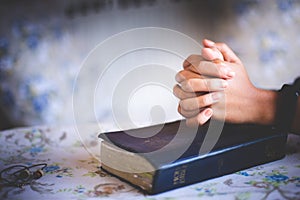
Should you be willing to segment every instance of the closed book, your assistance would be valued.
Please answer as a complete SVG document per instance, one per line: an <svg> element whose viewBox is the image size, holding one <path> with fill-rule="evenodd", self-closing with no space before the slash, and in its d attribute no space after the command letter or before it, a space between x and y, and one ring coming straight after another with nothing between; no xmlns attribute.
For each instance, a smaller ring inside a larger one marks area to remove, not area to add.
<svg viewBox="0 0 300 200"><path fill-rule="evenodd" d="M245 124L229 124L207 123L206 125L193 128L187 127L184 120L180 120L173 122L135 129L104 133L98 135L102 139L101 146L101 167L106 171L140 188L149 194L155 194L199 182L205 180L236 172L240 170L258 165L280 159L285 156L285 146L287 137L286 133L281 132L270 126L265 126Z"/></svg>

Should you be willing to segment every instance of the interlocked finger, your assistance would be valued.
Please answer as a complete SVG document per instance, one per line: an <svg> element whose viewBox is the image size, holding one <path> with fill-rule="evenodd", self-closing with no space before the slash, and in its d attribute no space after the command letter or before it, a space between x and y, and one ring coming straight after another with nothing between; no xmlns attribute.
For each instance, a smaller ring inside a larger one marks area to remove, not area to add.
<svg viewBox="0 0 300 200"><path fill-rule="evenodd" d="M181 100L179 103L180 107L187 111L191 111L199 109L210 106L215 103L222 99L223 95L224 95L223 92L214 92L191 98Z"/></svg>
<svg viewBox="0 0 300 200"><path fill-rule="evenodd" d="M189 126L197 126L205 124L212 116L213 114L213 110L210 108L206 108L195 116L190 118L187 118L186 123Z"/></svg>
<svg viewBox="0 0 300 200"><path fill-rule="evenodd" d="M178 84L174 86L173 90L173 94L178 98L182 100L184 99L191 98L205 94L207 92L203 93L205 92L187 92L182 89L180 85L179 86Z"/></svg>
<svg viewBox="0 0 300 200"><path fill-rule="evenodd" d="M194 78L203 78L203 76L199 74L189 70L182 70L180 71L176 74L175 79L178 83L180 83L189 79Z"/></svg>
<svg viewBox="0 0 300 200"><path fill-rule="evenodd" d="M187 92L206 92L221 91L225 89L228 85L227 81L226 81L222 79L205 79L193 78L182 82L181 85L182 90L186 91Z"/></svg>
<svg viewBox="0 0 300 200"><path fill-rule="evenodd" d="M189 111L182 109L180 105L178 107L178 111L182 116L186 118L190 118L195 116L199 114L203 109L200 109Z"/></svg>

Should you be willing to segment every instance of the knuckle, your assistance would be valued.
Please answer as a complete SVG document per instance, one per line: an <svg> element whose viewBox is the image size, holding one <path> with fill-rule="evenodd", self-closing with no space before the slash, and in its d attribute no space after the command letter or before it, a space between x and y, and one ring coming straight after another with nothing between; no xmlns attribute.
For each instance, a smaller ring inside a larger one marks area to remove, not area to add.
<svg viewBox="0 0 300 200"><path fill-rule="evenodd" d="M179 75L184 76L185 70L181 70L176 74Z"/></svg>
<svg viewBox="0 0 300 200"><path fill-rule="evenodd" d="M184 110L192 110L193 108L193 107L192 103L188 100L182 100L178 103L180 103L180 107Z"/></svg>
<svg viewBox="0 0 300 200"><path fill-rule="evenodd" d="M190 80L186 80L182 82L181 85L183 90L188 92L192 91L191 88L190 84Z"/></svg>
<svg viewBox="0 0 300 200"><path fill-rule="evenodd" d="M174 85L173 89L173 93L177 98L178 96L178 85Z"/></svg>
<svg viewBox="0 0 300 200"><path fill-rule="evenodd" d="M188 118L189 116L188 112L187 112L183 109L179 108L180 110L180 112L179 112L183 117Z"/></svg>
<svg viewBox="0 0 300 200"><path fill-rule="evenodd" d="M185 97L182 91L180 90L178 90L177 95L179 99L185 99Z"/></svg>
<svg viewBox="0 0 300 200"><path fill-rule="evenodd" d="M195 65L195 62L199 62L204 60L204 59L201 55L197 54L193 54L189 56L188 57L186 60L188 62L192 64L194 63Z"/></svg>
<svg viewBox="0 0 300 200"><path fill-rule="evenodd" d="M198 99L198 102L200 107L204 107L208 105L209 105L209 97L208 99L207 95L202 95L204 96L200 96Z"/></svg>
<svg viewBox="0 0 300 200"><path fill-rule="evenodd" d="M180 111L182 109L186 109L186 105L185 100L181 100L180 102L179 100Z"/></svg>
<svg viewBox="0 0 300 200"><path fill-rule="evenodd" d="M190 60L194 55L195 54L192 54L188 56L185 60L186 61Z"/></svg>
<svg viewBox="0 0 300 200"><path fill-rule="evenodd" d="M187 78L185 76L185 72L186 71L182 70L178 72L175 77L176 81L179 82L183 81Z"/></svg>
<svg viewBox="0 0 300 200"><path fill-rule="evenodd" d="M189 117L187 113L183 111L182 110L180 114L184 117L187 118Z"/></svg>
<svg viewBox="0 0 300 200"><path fill-rule="evenodd" d="M186 59L185 59L183 63L186 64L191 64L191 60L193 60L194 59L196 55L194 54L189 55Z"/></svg>
<svg viewBox="0 0 300 200"><path fill-rule="evenodd" d="M180 105L178 105L177 109L178 113L182 114L182 110Z"/></svg>
<svg viewBox="0 0 300 200"><path fill-rule="evenodd" d="M178 87L180 86L176 87L174 92L175 96L179 98L180 99L184 99L185 97L184 93L181 89L181 88Z"/></svg>

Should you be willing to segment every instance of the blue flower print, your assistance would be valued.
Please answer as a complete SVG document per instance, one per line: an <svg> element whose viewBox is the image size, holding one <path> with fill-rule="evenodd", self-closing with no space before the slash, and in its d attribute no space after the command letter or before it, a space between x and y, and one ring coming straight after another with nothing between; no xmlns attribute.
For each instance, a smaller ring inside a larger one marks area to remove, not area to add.
<svg viewBox="0 0 300 200"><path fill-rule="evenodd" d="M29 149L29 151L32 157L33 156L34 157L35 156L39 153L43 152L44 151L43 147L33 147Z"/></svg>
<svg viewBox="0 0 300 200"><path fill-rule="evenodd" d="M43 148L41 147L32 147L30 150L31 153L39 153L43 151Z"/></svg>
<svg viewBox="0 0 300 200"><path fill-rule="evenodd" d="M287 176L280 174L274 174L276 175L266 176L266 177L268 181L283 182L289 179Z"/></svg>
<svg viewBox="0 0 300 200"><path fill-rule="evenodd" d="M56 165L50 165L52 166L48 166L44 168L44 171L47 173L52 173L60 169L60 167Z"/></svg>
<svg viewBox="0 0 300 200"><path fill-rule="evenodd" d="M249 172L243 171L239 171L241 172L237 172L237 174L245 176L251 176L247 173Z"/></svg>

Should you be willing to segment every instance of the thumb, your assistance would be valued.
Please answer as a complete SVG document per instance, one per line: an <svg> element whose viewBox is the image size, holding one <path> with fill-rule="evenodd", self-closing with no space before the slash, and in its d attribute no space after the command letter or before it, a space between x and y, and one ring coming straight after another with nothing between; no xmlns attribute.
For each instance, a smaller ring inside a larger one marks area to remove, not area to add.
<svg viewBox="0 0 300 200"><path fill-rule="evenodd" d="M220 60L224 61L224 58L221 52L215 47L215 43L213 41L206 39L205 38L202 42L202 43L204 47L205 48L202 48L201 54L203 58L210 61L215 60Z"/></svg>
<svg viewBox="0 0 300 200"><path fill-rule="evenodd" d="M234 63L238 63L241 64L241 62L239 58L237 56L232 50L232 49L228 47L225 43L215 43L212 41L205 39L204 41L203 39L203 44L205 47L214 48L218 49L221 53L223 56L225 61Z"/></svg>
<svg viewBox="0 0 300 200"><path fill-rule="evenodd" d="M224 58L221 52L215 47L212 47L208 48L203 48L201 52L202 57L205 59L210 61L215 60L219 60L224 61Z"/></svg>

